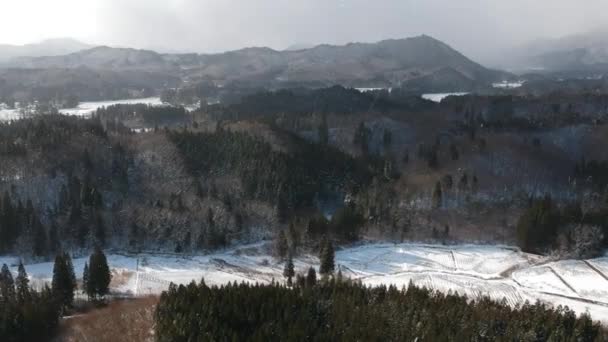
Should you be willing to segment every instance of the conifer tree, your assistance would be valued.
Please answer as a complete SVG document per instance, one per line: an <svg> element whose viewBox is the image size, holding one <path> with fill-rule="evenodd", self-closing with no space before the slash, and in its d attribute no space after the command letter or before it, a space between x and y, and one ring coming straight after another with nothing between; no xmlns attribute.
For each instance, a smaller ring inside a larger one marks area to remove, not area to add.
<svg viewBox="0 0 608 342"><path fill-rule="evenodd" d="M324 276L330 275L334 272L335 268L335 253L333 245L330 240L326 239L321 249L320 258L320 266L319 273Z"/></svg>
<svg viewBox="0 0 608 342"><path fill-rule="evenodd" d="M73 266L70 255L67 253L61 253L56 256L53 271L53 275L51 289L54 297L64 310L72 307L74 299L74 292L76 288L76 281Z"/></svg>
<svg viewBox="0 0 608 342"><path fill-rule="evenodd" d="M306 286L308 287L312 287L316 285L317 279L316 274L316 270L312 267L311 266L308 270L306 278Z"/></svg>
<svg viewBox="0 0 608 342"><path fill-rule="evenodd" d="M89 257L88 291L96 301L97 300L104 297L109 291L109 286L111 279L111 275L106 256L100 248L96 246L94 253Z"/></svg>
<svg viewBox="0 0 608 342"><path fill-rule="evenodd" d="M16 288L16 294L18 302L22 304L28 302L30 298L30 294L29 279L22 261L20 261L18 268L18 274L15 280Z"/></svg>
<svg viewBox="0 0 608 342"><path fill-rule="evenodd" d="M294 266L292 255L290 254L285 265L283 273L283 276L287 278L287 285L290 286L292 285L292 279L295 275L295 271Z"/></svg>
<svg viewBox="0 0 608 342"><path fill-rule="evenodd" d="M91 290L92 287L90 286L89 277L89 269L88 264L86 261L83 269L82 288L89 298L90 299L91 298L93 294Z"/></svg>
<svg viewBox="0 0 608 342"><path fill-rule="evenodd" d="M15 297L15 285L14 280L10 271L7 265L4 263L0 272L0 300L5 301L13 300Z"/></svg>

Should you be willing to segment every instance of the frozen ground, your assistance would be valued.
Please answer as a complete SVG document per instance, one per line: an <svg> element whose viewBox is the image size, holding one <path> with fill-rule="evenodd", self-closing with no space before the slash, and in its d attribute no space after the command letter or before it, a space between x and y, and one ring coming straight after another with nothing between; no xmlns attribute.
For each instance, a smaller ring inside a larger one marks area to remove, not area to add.
<svg viewBox="0 0 608 342"><path fill-rule="evenodd" d="M148 98L130 99L108 101L84 102L80 103L77 108L62 109L58 112L68 115L88 116L95 112L98 108L111 106L117 104L137 104L141 103L155 106L159 106L163 104L159 97L152 97ZM21 112L17 109L8 109L4 107L0 107L0 121L6 121L21 119Z"/></svg>
<svg viewBox="0 0 608 342"><path fill-rule="evenodd" d="M550 262L540 257L523 253L515 248L503 246L485 246L473 245L451 246L412 244L368 244L336 251L336 263L344 275L356 279L367 285L392 284L405 287L410 281L417 285L445 292L451 291L471 297L488 296L497 300L505 299L509 304L515 305L538 300L555 305L566 305L579 313L589 312L594 319L608 323L608 257L582 261L571 260ZM284 264L277 261L268 254L268 245L257 244L244 246L212 254L196 256L156 255L151 254L129 255L109 254L108 259L114 274L112 288L114 292L137 295L158 293L167 288L170 282L184 284L203 278L209 284L222 284L235 281L268 283L272 281L283 281L282 272ZM52 263L25 265L33 284L37 285L50 280L52 273ZM318 266L317 257L303 256L294 261L297 271L304 272L310 265ZM77 257L74 261L77 276L81 277L85 259ZM12 270L16 272L16 257L3 257L0 262L12 265Z"/></svg>

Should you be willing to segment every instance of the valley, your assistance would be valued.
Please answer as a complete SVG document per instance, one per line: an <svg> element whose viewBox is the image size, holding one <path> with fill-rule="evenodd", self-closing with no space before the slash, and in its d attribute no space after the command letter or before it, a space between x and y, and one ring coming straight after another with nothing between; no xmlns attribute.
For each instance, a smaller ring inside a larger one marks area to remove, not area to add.
<svg viewBox="0 0 608 342"><path fill-rule="evenodd" d="M608 323L608 257L585 260L558 260L521 252L517 247L484 245L443 245L400 243L366 243L355 246L343 247L336 252L336 266L343 276L362 283L367 286L389 286L406 287L410 284L445 293L452 292L474 299L485 297L514 306L538 301L552 305L566 306L580 314L589 313L593 319ZM108 252L108 261L114 277L110 292L119 296L136 297L158 295L172 283L185 285L203 279L207 285L223 285L234 282L261 283L284 282L283 271L284 263L273 256L271 243L261 243L238 246L204 255L179 255L148 253L128 254ZM52 279L52 263L25 264L33 285L39 287ZM302 255L294 260L296 272L302 273L311 266L318 267L319 259L312 255ZM85 258L74 258L74 265L77 277L81 278ZM15 265L16 257L1 257L0 262Z"/></svg>

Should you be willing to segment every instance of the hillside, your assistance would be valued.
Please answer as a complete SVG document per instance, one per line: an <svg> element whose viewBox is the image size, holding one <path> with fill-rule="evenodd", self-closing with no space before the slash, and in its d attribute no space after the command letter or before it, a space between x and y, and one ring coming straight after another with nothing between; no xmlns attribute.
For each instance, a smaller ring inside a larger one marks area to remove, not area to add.
<svg viewBox="0 0 608 342"><path fill-rule="evenodd" d="M439 90L464 91L507 78L508 74L488 69L470 60L447 45L427 35L412 38L382 41L377 43L353 43L343 46L320 45L313 48L291 51L277 51L267 48L249 48L217 54L160 54L152 51L120 48L98 47L61 56L20 58L13 61L9 66L21 68L75 68L84 67L96 69L123 70L135 70L155 72L169 72L176 76L195 81L205 80L220 84L235 82L248 83L266 87L280 87L297 85L316 86L334 85L388 87L413 83L425 91Z"/></svg>

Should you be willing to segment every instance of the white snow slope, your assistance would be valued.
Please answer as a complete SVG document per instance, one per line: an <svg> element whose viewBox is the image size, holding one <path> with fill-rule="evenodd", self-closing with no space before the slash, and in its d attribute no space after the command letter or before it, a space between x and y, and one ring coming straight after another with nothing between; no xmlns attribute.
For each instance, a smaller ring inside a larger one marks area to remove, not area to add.
<svg viewBox="0 0 608 342"><path fill-rule="evenodd" d="M517 248L502 246L461 245L453 246L415 244L380 244L376 243L341 249L336 252L336 263L344 275L371 286L384 284L389 285L406 286L410 281L417 285L444 292L451 291L471 297L488 296L497 300L505 299L511 305L540 301L555 305L567 306L579 313L589 312L593 319L608 323L608 257L582 261L573 260L550 262L541 257L520 252ZM114 274L112 288L113 292L136 295L157 294L168 287L170 282L184 284L204 278L206 283L211 285L237 281L267 283L273 281L283 281L282 272L284 264L268 254L269 247L263 243L239 247L203 256L186 256L145 254L131 255L109 254L108 259ZM52 275L52 263L26 264L26 269L35 286L49 280ZM318 267L318 259L313 256L303 256L295 260L296 271L303 272L310 266ZM74 259L77 276L81 277L85 258ZM2 257L0 263L8 263L15 273L17 259L13 257Z"/></svg>

